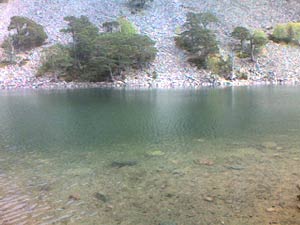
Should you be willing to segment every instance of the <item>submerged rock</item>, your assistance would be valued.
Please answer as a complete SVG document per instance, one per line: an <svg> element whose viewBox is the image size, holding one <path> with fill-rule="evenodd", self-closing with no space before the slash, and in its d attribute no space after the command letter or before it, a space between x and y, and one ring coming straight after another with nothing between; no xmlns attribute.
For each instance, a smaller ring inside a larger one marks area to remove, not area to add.
<svg viewBox="0 0 300 225"><path fill-rule="evenodd" d="M262 147L269 149L273 149L277 147L277 144L274 142L264 142L260 145L262 145Z"/></svg>
<svg viewBox="0 0 300 225"><path fill-rule="evenodd" d="M161 156L165 155L165 153L159 150L155 150L153 151L147 152L147 155L150 156Z"/></svg>
<svg viewBox="0 0 300 225"><path fill-rule="evenodd" d="M199 159L197 159L193 161L195 164L202 165L210 166L214 165L214 162L212 160L204 159L205 160Z"/></svg>
<svg viewBox="0 0 300 225"><path fill-rule="evenodd" d="M278 210L274 207L269 207L271 208L267 208L266 211L269 212L276 212Z"/></svg>
<svg viewBox="0 0 300 225"><path fill-rule="evenodd" d="M169 221L165 221L167 222L162 222L158 224L160 225L179 225L177 223Z"/></svg>
<svg viewBox="0 0 300 225"><path fill-rule="evenodd" d="M211 197L208 196L203 199L208 202L213 202L214 199Z"/></svg>
<svg viewBox="0 0 300 225"><path fill-rule="evenodd" d="M71 200L75 200L76 201L80 200L80 196L77 194L72 194L70 195L69 195L68 199Z"/></svg>
<svg viewBox="0 0 300 225"><path fill-rule="evenodd" d="M114 161L111 163L111 167L119 168L127 166L133 166L137 165L137 161L133 161L135 160L131 161Z"/></svg>
<svg viewBox="0 0 300 225"><path fill-rule="evenodd" d="M244 170L245 168L241 166L224 166L228 169L233 170Z"/></svg>
<svg viewBox="0 0 300 225"><path fill-rule="evenodd" d="M94 194L94 196L96 199L101 201L105 203L109 201L109 200L108 196L105 195L101 193L97 192Z"/></svg>

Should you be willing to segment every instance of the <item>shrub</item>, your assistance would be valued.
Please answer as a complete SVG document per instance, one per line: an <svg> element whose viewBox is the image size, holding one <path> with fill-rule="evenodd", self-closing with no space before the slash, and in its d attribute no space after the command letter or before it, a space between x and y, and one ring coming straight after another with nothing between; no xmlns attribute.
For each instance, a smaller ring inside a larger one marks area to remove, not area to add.
<svg viewBox="0 0 300 225"><path fill-rule="evenodd" d="M19 16L15 16L11 18L11 20L10 24L8 28L9 31L14 30L15 30L15 34L12 35L13 45L15 49L20 50L29 50L42 45L45 41L47 39L47 35L44 30L43 27L32 20L28 18Z"/></svg>
<svg viewBox="0 0 300 225"><path fill-rule="evenodd" d="M267 44L268 40L268 38L265 32L261 30L255 30L252 34L250 40L251 56L251 60L254 61L255 61L255 55L256 55L261 52L261 49Z"/></svg>
<svg viewBox="0 0 300 225"><path fill-rule="evenodd" d="M216 19L213 15L205 13L198 13L200 14L192 13L187 13L187 20L183 27L186 29L175 38L175 42L178 47L188 52L189 56L188 61L193 64L194 64L199 68L204 67L208 56L214 54L218 54L219 52L218 44L216 36L213 31L207 28L208 23L216 21Z"/></svg>
<svg viewBox="0 0 300 225"><path fill-rule="evenodd" d="M42 65L39 69L37 75L40 76L47 72L55 72L59 73L59 75L63 76L67 74L72 67L73 63L73 58L71 57L69 48L59 44L57 44L46 49L42 58Z"/></svg>
<svg viewBox="0 0 300 225"><path fill-rule="evenodd" d="M132 13L134 13L141 10L145 8L147 3L150 2L154 1L152 0L128 0L128 6L131 10Z"/></svg>
<svg viewBox="0 0 300 225"><path fill-rule="evenodd" d="M224 58L220 55L218 54L214 55L210 55L207 57L206 64L206 68L212 72L212 73L224 76L226 78L228 78L232 71L232 61L230 57Z"/></svg>
<svg viewBox="0 0 300 225"><path fill-rule="evenodd" d="M119 17L117 20L118 23L120 27L120 31L122 34L129 35L133 35L138 33L136 27L127 19L125 18L127 17Z"/></svg>
<svg viewBox="0 0 300 225"><path fill-rule="evenodd" d="M249 57L250 56L252 61L255 61L255 57L267 43L268 42L268 38L265 32L261 30L257 30L251 31L246 28L242 27L236 27L232 33L231 34L232 37L240 41L241 52L238 53L238 57L243 58Z"/></svg>
<svg viewBox="0 0 300 225"><path fill-rule="evenodd" d="M1 46L3 49L4 50L2 54L4 55L3 59L1 59L2 62L8 64L16 64L16 57L15 50L13 45L13 41L11 36L10 36L5 39Z"/></svg>
<svg viewBox="0 0 300 225"><path fill-rule="evenodd" d="M272 40L273 40L277 42L282 42L298 44L299 46L300 42L300 23L298 22L290 22L292 23L283 24L279 24L275 27L273 32L271 36Z"/></svg>
<svg viewBox="0 0 300 225"><path fill-rule="evenodd" d="M243 27L236 27L232 33L231 34L232 37L240 41L240 45L242 52L244 49L244 45L245 41L249 40L251 38L251 34L249 30L247 28Z"/></svg>
<svg viewBox="0 0 300 225"><path fill-rule="evenodd" d="M236 73L237 79L242 80L248 80L248 76L247 73L243 72L238 72L240 73Z"/></svg>
<svg viewBox="0 0 300 225"><path fill-rule="evenodd" d="M120 32L120 28L121 30L119 22L115 21L107 21L109 22L105 22L102 24L102 28L103 27L105 32L110 33L116 32Z"/></svg>
<svg viewBox="0 0 300 225"><path fill-rule="evenodd" d="M272 39L277 42L282 42L280 41L288 42L290 41L290 37L289 39L288 34L286 24L277 24L272 34Z"/></svg>
<svg viewBox="0 0 300 225"><path fill-rule="evenodd" d="M40 70L41 72L54 71L60 71L67 74L68 78L94 82L108 80L114 80L114 76L121 74L122 71L130 67L133 68L140 68L146 65L155 58L157 50L154 46L155 42L151 40L148 36L137 34L132 24L125 19L119 20L118 22L123 29L118 32L107 33L109 32L99 33L97 27L90 22L87 17L82 17L78 18L74 17L68 17L64 19L68 22L68 28L61 30L66 33L71 33L73 40L69 47L60 46L56 46L51 49L44 61L44 63Z"/></svg>

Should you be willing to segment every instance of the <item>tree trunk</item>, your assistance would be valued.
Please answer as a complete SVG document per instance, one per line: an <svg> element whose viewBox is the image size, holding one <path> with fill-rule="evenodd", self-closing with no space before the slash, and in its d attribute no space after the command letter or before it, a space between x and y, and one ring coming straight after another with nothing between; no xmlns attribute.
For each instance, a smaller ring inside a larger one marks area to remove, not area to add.
<svg viewBox="0 0 300 225"><path fill-rule="evenodd" d="M241 51L244 52L244 40L241 40Z"/></svg>
<svg viewBox="0 0 300 225"><path fill-rule="evenodd" d="M234 52L231 52L231 56L230 56L232 61L231 74L231 75L230 79L233 80L236 78L235 71L235 57Z"/></svg>
<svg viewBox="0 0 300 225"><path fill-rule="evenodd" d="M111 68L112 67L109 67L109 71L110 79L111 82L114 82L113 74Z"/></svg>
<svg viewBox="0 0 300 225"><path fill-rule="evenodd" d="M9 44L9 48L7 53L8 55L8 59L10 64L11 64L15 63L16 59L15 50L13 43L13 38L10 36L8 39Z"/></svg>
<svg viewBox="0 0 300 225"><path fill-rule="evenodd" d="M255 50L255 43L254 45L253 40L250 40L251 52L251 60L252 62L256 62L254 54Z"/></svg>

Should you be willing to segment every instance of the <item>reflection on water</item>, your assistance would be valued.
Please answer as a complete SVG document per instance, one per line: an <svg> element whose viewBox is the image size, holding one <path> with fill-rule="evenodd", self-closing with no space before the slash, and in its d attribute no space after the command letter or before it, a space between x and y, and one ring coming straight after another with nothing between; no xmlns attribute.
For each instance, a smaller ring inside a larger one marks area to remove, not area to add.
<svg viewBox="0 0 300 225"><path fill-rule="evenodd" d="M153 90L149 91L119 90L97 90L0 92L0 224L81 224L163 225L225 224L236 225L271 224L300 224L299 210L297 212L296 183L300 181L300 122L300 89L295 87L265 87L261 88L242 88L187 90Z"/></svg>

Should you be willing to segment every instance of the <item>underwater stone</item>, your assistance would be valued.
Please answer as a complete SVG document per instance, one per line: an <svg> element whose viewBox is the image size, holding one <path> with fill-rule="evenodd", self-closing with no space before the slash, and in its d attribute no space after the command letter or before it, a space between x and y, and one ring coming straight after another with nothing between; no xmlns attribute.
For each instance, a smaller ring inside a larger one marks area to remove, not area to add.
<svg viewBox="0 0 300 225"><path fill-rule="evenodd" d="M122 167L129 166L133 166L137 165L137 161L114 161L111 163L111 167L121 168Z"/></svg>
<svg viewBox="0 0 300 225"><path fill-rule="evenodd" d="M215 200L211 197L208 196L203 199L208 202L213 202Z"/></svg>
<svg viewBox="0 0 300 225"><path fill-rule="evenodd" d="M262 147L269 149L273 149L277 147L277 144L274 142L263 142L262 145Z"/></svg>
<svg viewBox="0 0 300 225"><path fill-rule="evenodd" d="M97 192L94 194L94 196L95 198L102 201L103 203L104 201L104 203L109 201L109 198L105 195L101 193Z"/></svg>
<svg viewBox="0 0 300 225"><path fill-rule="evenodd" d="M227 169L234 170L243 170L246 168L239 166L226 166Z"/></svg>
<svg viewBox="0 0 300 225"><path fill-rule="evenodd" d="M178 224L174 222L168 222L170 221L166 222L162 222L158 224L160 225L178 225Z"/></svg>
<svg viewBox="0 0 300 225"><path fill-rule="evenodd" d="M151 151L146 154L149 156L163 156L165 153L159 150L153 150L155 151Z"/></svg>

